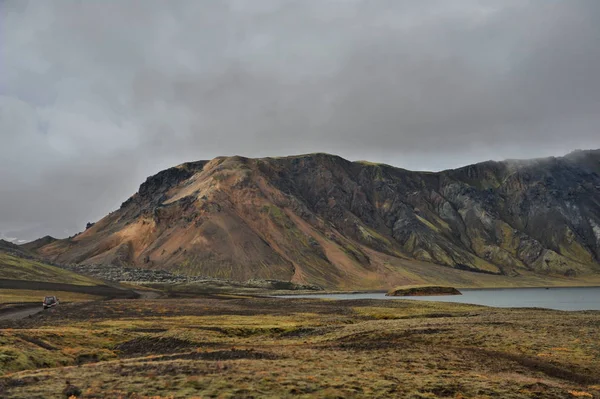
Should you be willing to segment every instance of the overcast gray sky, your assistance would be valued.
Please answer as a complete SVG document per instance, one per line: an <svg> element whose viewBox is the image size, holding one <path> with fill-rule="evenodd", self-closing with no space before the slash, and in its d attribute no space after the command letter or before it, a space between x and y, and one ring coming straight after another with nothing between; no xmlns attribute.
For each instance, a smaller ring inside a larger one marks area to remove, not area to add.
<svg viewBox="0 0 600 399"><path fill-rule="evenodd" d="M320 151L334 153L352 160L367 159L411 169L439 170L490 159L523 158L565 154L573 149L600 148L600 0L336 0L50 1L0 0L0 238L32 239L47 234L62 237L74 234L120 205L147 176L184 161L208 159L221 155L276 156Z"/></svg>

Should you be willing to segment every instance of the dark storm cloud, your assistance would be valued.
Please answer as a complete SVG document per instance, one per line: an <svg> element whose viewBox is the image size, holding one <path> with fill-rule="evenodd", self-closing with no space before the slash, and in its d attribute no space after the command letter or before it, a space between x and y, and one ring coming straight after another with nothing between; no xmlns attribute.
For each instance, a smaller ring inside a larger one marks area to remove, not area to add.
<svg viewBox="0 0 600 399"><path fill-rule="evenodd" d="M600 2L593 0L551 1L543 0L451 1L349 0L125 1L121 2L79 1L26 2L0 1L0 236L29 239L44 234L67 236L119 206L146 176L183 161L211 158L220 155L272 156L318 151L335 153L351 159L369 159L408 168L436 170L488 159L559 155L576 148L600 148L600 78Z"/></svg>

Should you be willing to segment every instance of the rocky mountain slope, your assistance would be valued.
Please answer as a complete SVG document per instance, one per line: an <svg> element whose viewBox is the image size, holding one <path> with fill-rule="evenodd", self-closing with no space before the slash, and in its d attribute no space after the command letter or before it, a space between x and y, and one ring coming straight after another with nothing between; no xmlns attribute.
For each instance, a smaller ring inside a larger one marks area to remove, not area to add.
<svg viewBox="0 0 600 399"><path fill-rule="evenodd" d="M499 275L506 281L541 276L561 278L595 278L600 271L600 150L574 152L564 157L522 161L486 162L437 173L409 171L381 164L348 161L334 155L318 154L280 158L249 159L240 157L224 157L179 165L152 176L118 209L71 239L35 243L27 247L57 263L107 264L171 270L178 273L236 279L267 278L317 284L329 288L388 288L398 284L445 281L456 283Z"/></svg>

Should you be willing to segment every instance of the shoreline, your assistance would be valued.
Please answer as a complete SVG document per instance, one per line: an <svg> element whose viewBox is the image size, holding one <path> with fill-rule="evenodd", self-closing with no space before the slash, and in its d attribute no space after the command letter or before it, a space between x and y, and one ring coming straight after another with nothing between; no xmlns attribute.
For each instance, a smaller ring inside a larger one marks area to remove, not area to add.
<svg viewBox="0 0 600 399"><path fill-rule="evenodd" d="M300 291L297 293L277 292L268 296L279 297L286 296L291 297L311 295L319 296L322 295L342 295L365 294L384 294L389 291L383 290L363 290L341 291L336 291L325 290L321 291ZM512 286L504 287L455 287L456 289L468 291L497 290L508 290L531 289L537 289L541 290L552 289L565 289L588 288L600 288L600 285L576 285L572 286L530 286L516 287Z"/></svg>

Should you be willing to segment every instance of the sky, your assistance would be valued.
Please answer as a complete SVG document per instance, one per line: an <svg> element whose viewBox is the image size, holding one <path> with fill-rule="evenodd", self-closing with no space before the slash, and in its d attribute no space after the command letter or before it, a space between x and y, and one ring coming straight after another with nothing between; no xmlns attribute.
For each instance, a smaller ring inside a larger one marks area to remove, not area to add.
<svg viewBox="0 0 600 399"><path fill-rule="evenodd" d="M491 159L526 158L563 155L573 150L600 148L600 0L194 0L52 1L0 0L0 239L29 240L48 234L64 238L84 229L86 222L100 219L134 193L147 176L183 162L236 154L251 157L280 156L313 152L330 152L348 159L381 162L409 169L440 170Z"/></svg>

